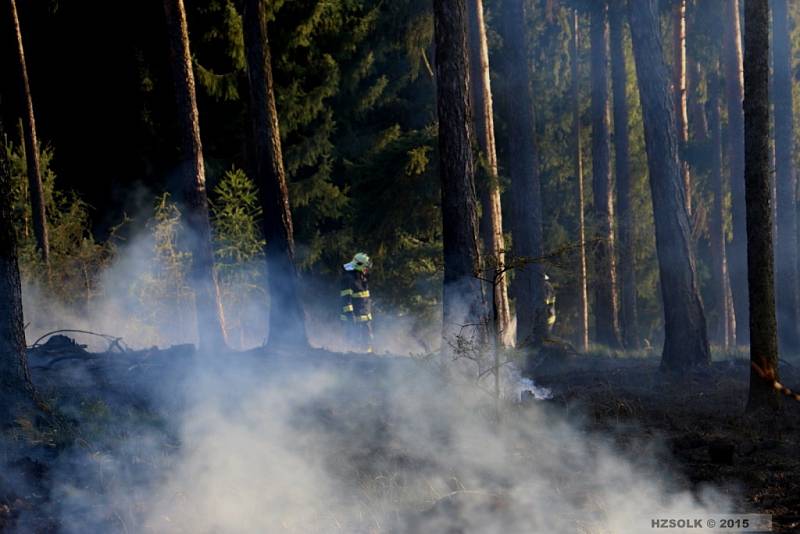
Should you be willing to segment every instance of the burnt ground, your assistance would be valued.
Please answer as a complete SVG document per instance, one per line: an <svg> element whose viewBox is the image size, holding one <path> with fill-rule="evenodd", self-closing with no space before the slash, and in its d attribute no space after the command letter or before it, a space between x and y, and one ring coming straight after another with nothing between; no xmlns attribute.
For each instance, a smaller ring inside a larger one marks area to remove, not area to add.
<svg viewBox="0 0 800 534"><path fill-rule="evenodd" d="M626 358L580 356L554 357L540 360L536 373L537 383L552 388L555 394L551 403L567 413L577 411L588 414L587 425L595 429L613 433L618 444L623 447L634 447L639 440L657 439L667 443L671 457L671 467L696 487L711 484L728 490L740 513L768 513L773 515L773 531L778 532L800 532L800 403L785 397L782 413L745 415L745 408L749 376L749 361L741 357L729 357L713 362L710 368L693 374L687 378L672 378L660 372L657 357ZM800 364L782 360L780 369L781 381L789 387L800 387Z"/></svg>
<svg viewBox="0 0 800 534"><path fill-rule="evenodd" d="M531 402L560 418L573 420L586 434L607 436L624 457L634 458L651 453L648 443L664 444L657 456L663 469L672 472L679 485L701 491L710 484L729 495L737 513L771 513L775 532L800 532L800 404L787 399L781 415L744 415L749 370L746 359L729 357L687 378L675 379L659 372L657 357L570 356L556 355L538 360L534 373L537 384L552 389L552 400ZM56 407L57 417L20 422L20 429L6 434L0 483L0 532L43 533L80 532L136 532L142 505L96 513L91 524L64 527L63 494L55 480L79 450L81 456L76 485L100 502L109 485L108 457L143 430L160 434L164 450L158 454L167 458L183 445L172 423L185 407L181 395L164 394L193 388L186 371L200 362L191 345L162 350L126 351L118 345L106 353L92 353L66 342L38 348L29 354L34 383L49 405ZM416 475L432 472L458 473L459 468L440 458L432 459L397 438L406 422L386 416L391 395L424 395L445 417L448 403L456 402L444 389L431 397L437 379L428 364L406 357L376 357L311 350L301 355L260 350L224 355L226 367L247 366L266 386L317 370L335 371L345 385L296 408L292 425L324 432L324 446L331 472L365 486L388 480L409 480L378 491L384 499L390 492L393 507L400 499L405 509L393 512L394 521L381 526L341 525L340 532L440 532L441 516L459 516L466 507L499 518L512 514L501 473L486 474L485 493L454 483L451 493L399 499L400 493L409 493ZM580 478L564 481L559 473L555 498L571 498L592 491L582 487ZM800 363L783 362L781 380L788 386L800 385ZM484 532L484 527L463 518L447 524L450 532ZM116 469L142 470L148 458L116 458ZM525 403L508 408L506 421L522 420L529 408ZM525 448L536 447L520 438L514 445L525 456ZM443 435L438 446L446 447L450 436ZM369 501L379 503L372 486Z"/></svg>

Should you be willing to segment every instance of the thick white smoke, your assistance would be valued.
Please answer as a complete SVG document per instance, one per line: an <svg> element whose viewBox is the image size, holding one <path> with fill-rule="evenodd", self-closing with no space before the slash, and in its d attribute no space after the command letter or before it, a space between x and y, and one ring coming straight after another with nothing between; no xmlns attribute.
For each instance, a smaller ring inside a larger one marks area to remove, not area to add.
<svg viewBox="0 0 800 534"><path fill-rule="evenodd" d="M658 444L640 444L635 457L626 455L606 436L587 430L580 420L568 420L564 411L546 402L513 403L521 382L511 374L509 399L500 403L472 383L440 378L438 364L406 357L348 356L317 350L300 353L273 353L259 349L249 352L154 359L141 368L113 368L108 376L90 376L74 417L92 422L79 426L80 439L70 450L62 452L48 475L52 493L48 510L30 510L19 524L29 524L35 514L52 513L67 534L118 533L382 533L387 532L552 533L635 533L649 528L642 518L665 514L682 517L728 511L728 502L718 491L690 492L683 480L674 479ZM38 330L56 327L88 328L122 335L130 345L147 346L152 339L136 337L143 330L125 319L131 286L123 284L148 271L146 245L136 242L107 275L119 290L85 317L41 313L34 293L26 292L26 313ZM384 325L380 335L398 347L415 347L414 341ZM521 384L538 398L547 398L551 392L536 389L535 384ZM109 393L108 384L131 384L130 391ZM85 412L92 401L102 408L103 418ZM184 336L169 342L190 341Z"/></svg>
<svg viewBox="0 0 800 534"><path fill-rule="evenodd" d="M164 372L165 382L147 389L160 414L159 424L143 421L65 454L52 475L57 512L65 532L224 533L524 532L529 533L640 532L648 526L641 517L668 515L682 517L729 510L725 498L710 490L700 497L683 488L656 459L664 457L656 446L642 446L636 459L625 457L605 436L588 431L541 403L502 407L499 421L493 399L467 386L443 383L429 368L408 358L374 359L323 354L307 355L250 353L189 360Z"/></svg>

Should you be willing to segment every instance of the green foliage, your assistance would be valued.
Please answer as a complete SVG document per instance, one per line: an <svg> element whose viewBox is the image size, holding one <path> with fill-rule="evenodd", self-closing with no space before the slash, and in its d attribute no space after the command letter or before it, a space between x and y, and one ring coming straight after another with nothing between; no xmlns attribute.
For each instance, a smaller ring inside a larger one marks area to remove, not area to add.
<svg viewBox="0 0 800 534"><path fill-rule="evenodd" d="M241 348L246 343L263 335L264 320L260 311L266 298L263 288L263 240L259 226L261 212L254 183L240 170L234 169L227 172L213 191L211 212L218 282L231 344ZM158 199L154 206L152 218L148 222L148 250L144 257L146 267L132 286L137 321L144 335L160 344L189 337L194 327L193 294L188 278L191 256L182 246L182 235L186 230L179 207L165 192Z"/></svg>
<svg viewBox="0 0 800 534"><path fill-rule="evenodd" d="M155 204L152 217L146 225L150 235L149 244L149 255L146 259L145 268L131 286L131 292L136 304L133 309L135 319L149 339L153 339L155 343L160 344L175 338L169 337L169 333L183 339L193 323L193 296L187 277L192 255L179 247L179 236L183 230L180 210L166 193L159 197Z"/></svg>
<svg viewBox="0 0 800 534"><path fill-rule="evenodd" d="M223 101L238 101L240 97L239 82L241 73L245 72L246 64L243 37L242 19L232 0L220 1L214 0L197 10L201 20L197 20L202 36L198 47L202 55L207 49L211 54L203 54L204 58L211 55L212 66L205 66L195 59L194 68L199 85L213 98ZM223 74L218 73L220 69L226 70Z"/></svg>
<svg viewBox="0 0 800 534"><path fill-rule="evenodd" d="M266 321L260 314L267 300L264 288L264 260L263 255L264 239L258 222L262 214L255 185L242 170L232 169L227 172L214 190L211 211L214 234L219 286L225 312L226 322L230 341L243 346L248 336L260 336Z"/></svg>
<svg viewBox="0 0 800 534"><path fill-rule="evenodd" d="M223 178L213 191L213 200L211 204L211 212L216 244L216 255L219 267L222 270L252 261L260 257L264 246L264 241L258 223L262 213L258 200L258 193L255 185L242 170L234 169L226 172Z"/></svg>
<svg viewBox="0 0 800 534"><path fill-rule="evenodd" d="M5 156L10 163L12 182L12 204L15 217L20 223L17 227L20 269L24 283L38 286L58 301L83 311L100 295L103 271L109 266L116 252L115 231L106 241L98 242L91 233L90 207L75 194L59 190L56 186L56 177L51 168L53 152L50 148L40 148L40 163L45 206L49 233L50 257L49 266L44 264L38 252L32 226L32 211L28 188L27 167L23 145L15 146L5 138Z"/></svg>

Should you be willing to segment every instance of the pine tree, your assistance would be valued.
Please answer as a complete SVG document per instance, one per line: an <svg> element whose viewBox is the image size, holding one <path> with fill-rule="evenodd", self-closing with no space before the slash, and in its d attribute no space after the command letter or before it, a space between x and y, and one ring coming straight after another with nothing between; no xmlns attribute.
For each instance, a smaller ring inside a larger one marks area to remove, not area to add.
<svg viewBox="0 0 800 534"><path fill-rule="evenodd" d="M11 200L11 178L4 144L0 146L0 404L4 407L0 411L0 428L6 428L14 423L22 410L28 410L33 407L33 390L28 369L22 305L20 276L17 260L17 248ZM2 131L0 131L0 144L4 139Z"/></svg>
<svg viewBox="0 0 800 534"><path fill-rule="evenodd" d="M270 343L280 345L308 345L304 317L297 289L298 282L294 262L294 241L292 219L282 153L278 117L275 101L265 6L263 0L246 0L244 12L244 30L248 69L250 108L254 138L256 179L258 185L263 215L263 228L270 300Z"/></svg>
<svg viewBox="0 0 800 534"><path fill-rule="evenodd" d="M634 258L633 227L633 219L631 205L631 183L629 159L629 135L627 93L627 76L624 46L624 33L625 11L623 2L617 0L610 5L609 19L612 79L614 131L617 212L619 247L619 274L620 302L619 315L620 331L624 347L630 350L638 348L638 325L636 305L636 282Z"/></svg>
<svg viewBox="0 0 800 534"><path fill-rule="evenodd" d="M686 14L687 0L676 0L673 9L673 93L676 112L676 126L680 147L681 170L683 179L687 209L691 218L692 212L692 197L693 193L692 180L689 165L685 156L689 138L689 129L687 87Z"/></svg>
<svg viewBox="0 0 800 534"><path fill-rule="evenodd" d="M593 308L595 319L597 341L612 348L620 348L618 317L619 302L617 295L617 288L614 233L614 212L611 182L609 123L608 110L608 43L607 4L605 0L592 3L590 10L591 68L592 158L592 175L594 206L594 221L599 239L595 249L595 303Z"/></svg>
<svg viewBox="0 0 800 534"><path fill-rule="evenodd" d="M669 76L659 30L657 0L638 0L628 4L636 68L643 115L651 194L654 214L661 289L663 302L665 338L662 356L662 370L684 372L694 366L710 364L710 352L707 338L705 314L700 300L688 212L686 206L680 168L674 106L669 85Z"/></svg>
<svg viewBox="0 0 800 534"><path fill-rule="evenodd" d="M779 394L772 382L778 380L778 348L774 285L774 262L770 174L769 57L769 0L745 0L744 70L745 179L747 219L747 259L750 312L749 316L751 373L748 403L748 411L765 407L778 408L780 400ZM765 376L774 380L764 380Z"/></svg>
<svg viewBox="0 0 800 534"><path fill-rule="evenodd" d="M733 236L728 248L728 260L730 281L736 322L735 342L741 345L749 344L749 313L747 277L746 226L745 191L744 180L744 136L742 50L739 8L739 0L724 1L724 15L725 21L723 54L728 122L728 149L730 176L731 205L733 228Z"/></svg>
<svg viewBox="0 0 800 534"><path fill-rule="evenodd" d="M584 181L582 157L581 124L580 112L578 56L579 42L579 18L577 8L571 12L571 33L569 47L571 80L570 85L570 94L572 113L571 149L577 189L579 266L578 308L579 336L581 351L586 352L589 347L589 322L586 247L584 192Z"/></svg>
<svg viewBox="0 0 800 534"><path fill-rule="evenodd" d="M500 196L497 155L495 143L493 104L489 65L489 54L482 0L469 0L468 9L469 16L470 66L471 91L477 141L480 152L480 163L478 175L483 179L479 187L482 212L480 223L480 233L483 243L484 259L487 269L485 277L498 278L488 289L493 292L494 308L498 310L494 322L494 327L501 342L507 341L511 322L507 288L507 278L503 272L505 268L505 243Z"/></svg>
<svg viewBox="0 0 800 534"><path fill-rule="evenodd" d="M473 325L480 323L481 289L478 280L479 260L477 236L477 218L472 147L472 139L467 44L467 16L465 0L434 0L434 14L436 53L437 104L439 123L439 161L442 202L444 271L443 308L444 336L447 340L454 334L462 334L460 326Z"/></svg>
<svg viewBox="0 0 800 534"><path fill-rule="evenodd" d="M725 243L724 191L722 173L722 127L720 117L720 87L719 60L708 70L708 90L709 128L711 136L711 163L710 182L712 193L712 206L709 224L709 235L711 262L711 291L714 314L714 322L710 329L715 340L721 344L727 350L733 342L735 332L730 328L732 311L727 295L729 287L728 266Z"/></svg>
<svg viewBox="0 0 800 534"><path fill-rule="evenodd" d="M516 347L540 346L545 336L545 317L539 311L544 301L544 267L539 263L543 253L541 186L537 163L537 150L534 133L534 109L527 50L526 3L522 0L504 0L503 5L502 22L505 62L504 74L506 79L504 100L506 104L504 117L508 130L508 151L506 167L511 180L513 253L516 258L527 264L516 270L512 288L514 296L517 319Z"/></svg>
<svg viewBox="0 0 800 534"><path fill-rule="evenodd" d="M186 17L183 0L163 0L167 24L171 65L174 79L180 138L181 158L179 169L186 207L185 215L189 232L189 248L192 254L192 262L190 270L190 283L194 289L199 343L201 349L207 351L222 350L225 346L225 328L214 263L205 179L205 171L199 125L199 115L196 100L194 76L192 66Z"/></svg>
<svg viewBox="0 0 800 534"><path fill-rule="evenodd" d="M49 263L49 243L46 212L40 166L39 145L37 137L34 111L20 24L15 0L9 0L10 13L16 34L17 56L20 72L20 86L26 108L23 124L23 133L27 166L28 187L32 212L32 224L38 249L45 263Z"/></svg>

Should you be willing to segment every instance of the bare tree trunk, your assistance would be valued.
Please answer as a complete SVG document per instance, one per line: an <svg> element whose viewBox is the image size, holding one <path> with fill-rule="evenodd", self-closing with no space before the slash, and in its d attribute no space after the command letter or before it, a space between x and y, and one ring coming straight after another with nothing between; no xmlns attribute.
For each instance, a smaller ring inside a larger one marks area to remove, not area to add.
<svg viewBox="0 0 800 534"><path fill-rule="evenodd" d="M443 336L446 342L457 334L469 335L461 326L479 324L482 306L481 288L477 275L480 263L477 230L477 204L474 181L468 60L466 0L434 0L434 22L436 53L437 106L439 122L439 153L442 202L444 273L443 304Z"/></svg>
<svg viewBox="0 0 800 534"><path fill-rule="evenodd" d="M778 330L781 349L785 352L795 353L800 351L800 317L798 297L799 286L797 264L798 259L797 240L797 211L796 194L797 182L794 164L794 137L791 59L792 50L789 32L789 19L787 0L772 0L773 44L773 91L775 134L775 148L777 241L782 244L776 250L777 302Z"/></svg>
<svg viewBox="0 0 800 534"><path fill-rule="evenodd" d="M577 183L578 194L579 250L579 333L580 347L583 352L587 352L589 348L589 324L587 274L585 222L584 182L582 158L579 87L578 55L579 41L579 19L577 10L573 10L571 18L572 34L569 45L571 78L571 102L573 114L572 135L572 143L573 167Z"/></svg>
<svg viewBox="0 0 800 534"><path fill-rule="evenodd" d="M189 43L186 15L183 0L163 0L168 30L171 63L174 79L181 147L181 157L180 174L184 189L187 225L190 231L189 241L192 258L190 280L195 293L199 345L202 350L209 351L222 350L226 344L223 314L215 270L205 180L205 174L194 79Z"/></svg>
<svg viewBox="0 0 800 534"><path fill-rule="evenodd" d="M256 177L263 214L262 226L264 232L270 302L269 343L281 345L308 345L304 316L297 288L298 282L294 262L294 247L292 219L287 184L283 162L278 116L276 109L267 28L266 9L263 0L245 0L243 21L249 83L250 103L256 161Z"/></svg>
<svg viewBox="0 0 800 534"><path fill-rule="evenodd" d="M490 272L502 273L505 267L505 241L503 231L502 215L493 114L493 104L490 75L488 47L482 0L469 0L468 10L469 16L471 94L475 121L475 130L484 170L477 175L487 178L479 188L483 211L480 223L480 233L485 251L484 262ZM493 309L498 309L494 319L494 327L504 345L510 344L510 312L506 277L500 274L496 284L493 284Z"/></svg>
<svg viewBox="0 0 800 534"><path fill-rule="evenodd" d="M729 346L733 347L736 346L736 340L737 322L730 278L729 265L727 271L727 276L725 280L726 300L728 323L727 331L729 336Z"/></svg>
<svg viewBox="0 0 800 534"><path fill-rule="evenodd" d="M629 135L627 93L626 88L627 80L626 61L624 49L624 25L625 19L624 4L620 1L615 1L609 10L613 103L617 212L619 247L619 263L620 311L619 315L620 331L625 349L638 349L638 323L636 305L636 283L634 259L633 224L630 197L631 182L629 164Z"/></svg>
<svg viewBox="0 0 800 534"><path fill-rule="evenodd" d="M676 129L678 133L680 163L687 207L690 217L692 213L692 187L691 176L688 163L685 158L685 153L689 138L687 96L686 25L686 0L677 0L673 9L673 90L676 113Z"/></svg>
<svg viewBox="0 0 800 534"><path fill-rule="evenodd" d="M728 259L730 280L736 320L736 343L747 344L749 340L749 307L748 300L746 250L746 219L744 173L744 132L743 99L742 50L740 29L739 0L724 1L725 28L723 49L728 119L728 132L730 168L730 182L732 202L733 237L728 249Z"/></svg>
<svg viewBox="0 0 800 534"><path fill-rule="evenodd" d="M618 326L618 303L616 281L614 231L613 224L614 214L611 181L608 100L608 42L607 5L605 1L592 2L590 17L591 62L592 163L594 208L594 221L599 240L595 250L595 301L594 310L597 341L612 348L621 347Z"/></svg>
<svg viewBox="0 0 800 534"><path fill-rule="evenodd" d="M31 411L34 407L34 395L27 364L20 277L17 260L17 248L12 207L10 203L11 180L8 162L5 157L5 147L0 144L0 407L0 431L14 424L21 411ZM0 143L2 142L2 132L0 132Z"/></svg>
<svg viewBox="0 0 800 534"><path fill-rule="evenodd" d="M769 0L745 0L744 93L745 145L745 170L747 233L747 258L750 311L749 320L751 352L751 363L762 371L751 368L748 410L765 407L778 408L779 397L771 382L759 375L764 374L778 381L778 350L774 287L772 218L769 156L770 152L769 81Z"/></svg>
<svg viewBox="0 0 800 534"><path fill-rule="evenodd" d="M657 0L628 0L630 23L643 117L651 193L654 214L661 289L664 306L665 339L661 365L663 370L683 372L694 366L710 364L710 356L704 311L700 300L688 212L686 207L679 160L674 101L671 96L668 67L665 63L659 29Z"/></svg>
<svg viewBox="0 0 800 534"><path fill-rule="evenodd" d="M722 174L722 140L720 114L720 90L719 67L718 61L708 72L708 92L709 126L711 137L711 187L713 194L713 205L710 219L709 236L712 268L711 283L712 301L715 313L711 330L715 340L728 350L733 340L729 315L732 311L729 306L727 296L729 283L728 278L724 228L724 192Z"/></svg>
<svg viewBox="0 0 800 534"><path fill-rule="evenodd" d="M23 131L29 192L32 214L33 229L37 247L45 264L49 264L49 242L43 186L41 176L38 137L36 131L35 118L20 25L15 0L9 0L10 12L16 35L18 64L20 69L21 91L26 107L26 112L23 124Z"/></svg>
<svg viewBox="0 0 800 534"><path fill-rule="evenodd" d="M514 255L518 258L536 259L543 256L541 190L534 133L534 111L525 23L526 17L526 2L522 0L507 0L503 2L502 27L506 63L504 71L506 77L505 114L509 141L507 166L511 181L512 215L512 228ZM546 336L546 317L537 311L544 306L544 268L540 263L534 262L516 269L513 284L517 321L517 346L540 346Z"/></svg>

